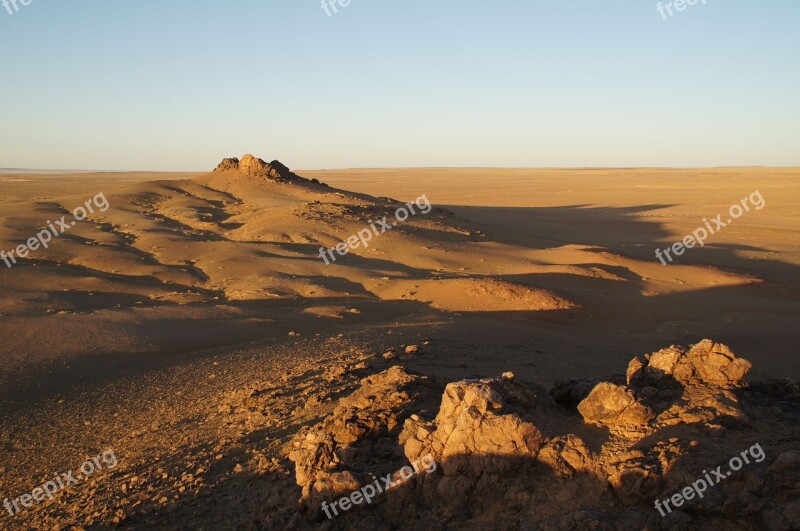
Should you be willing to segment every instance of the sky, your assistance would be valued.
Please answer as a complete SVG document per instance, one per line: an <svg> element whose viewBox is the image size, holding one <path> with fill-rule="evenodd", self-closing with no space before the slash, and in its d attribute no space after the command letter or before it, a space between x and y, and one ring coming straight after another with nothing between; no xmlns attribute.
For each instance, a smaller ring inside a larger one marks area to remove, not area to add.
<svg viewBox="0 0 800 531"><path fill-rule="evenodd" d="M662 16L653 0L605 0L354 0L327 15L319 0L136 0L92 1L16 0L18 9L0 7L0 168L196 171L212 169L222 158L249 153L299 169L370 167L570 167L800 165L800 1L706 0Z"/></svg>

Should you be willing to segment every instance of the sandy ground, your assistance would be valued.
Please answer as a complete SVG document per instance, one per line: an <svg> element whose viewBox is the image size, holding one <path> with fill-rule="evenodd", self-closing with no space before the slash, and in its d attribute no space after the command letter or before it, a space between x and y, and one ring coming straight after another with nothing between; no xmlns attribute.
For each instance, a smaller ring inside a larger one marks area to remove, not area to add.
<svg viewBox="0 0 800 531"><path fill-rule="evenodd" d="M513 371L519 378L548 385L563 377L601 376L620 371L632 356L709 337L727 344L754 363L750 378L800 377L796 348L800 334L800 228L797 223L800 169L718 169L696 170L629 169L623 170L424 169L398 170L297 171L331 186L265 183L236 174L0 174L0 248L7 252L102 191L109 204L9 269L0 263L0 497L18 497L57 472L73 469L101 450L113 447L120 464L16 515L0 514L0 528L69 526L264 528L273 516L291 512L295 492L281 449L293 433L329 410L331 401L365 374L388 366L380 353L429 340L425 354L405 360L409 368L449 379ZM329 266L319 257L319 246L332 247L400 207L424 194L435 208L401 223ZM765 202L664 267L653 252L672 244L757 190ZM231 396L265 380L285 390L259 425L221 414ZM323 378L324 368L344 364L348 375L335 383Z"/></svg>

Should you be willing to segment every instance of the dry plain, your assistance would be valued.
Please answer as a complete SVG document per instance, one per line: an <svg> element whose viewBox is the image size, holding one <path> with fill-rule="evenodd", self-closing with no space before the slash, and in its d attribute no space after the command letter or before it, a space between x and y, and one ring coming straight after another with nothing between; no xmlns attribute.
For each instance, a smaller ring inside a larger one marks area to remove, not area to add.
<svg viewBox="0 0 800 531"><path fill-rule="evenodd" d="M297 170L300 176L321 181L275 182L233 172L170 174L138 173L0 174L0 250L9 250L102 191L110 208L95 213L12 267L0 266L0 495L12 497L30 490L50 473L73 468L94 453L113 446L120 468L76 486L13 517L0 515L0 527L39 528L65 525L178 528L280 528L292 520L299 492L287 471L285 448L299 428L319 420L363 377L395 364L384 352L397 352L406 368L449 381L513 372L516 378L547 387L564 378L598 378L622 372L631 358L675 344L689 345L708 337L725 344L754 364L747 379L800 378L797 348L800 338L800 168L631 169L418 169ZM424 195L433 206L429 213L415 215L329 266L320 258L318 248L335 246L379 218ZM765 201L665 267L653 255L758 190ZM258 418L221 415L228 403L258 382L271 382L283 389ZM419 355L402 355L408 345L420 346ZM325 377L340 364L347 376Z"/></svg>

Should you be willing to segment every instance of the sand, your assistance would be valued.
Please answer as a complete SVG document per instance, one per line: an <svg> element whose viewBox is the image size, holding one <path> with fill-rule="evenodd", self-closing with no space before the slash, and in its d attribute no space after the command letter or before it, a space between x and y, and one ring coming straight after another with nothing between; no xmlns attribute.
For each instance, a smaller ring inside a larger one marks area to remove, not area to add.
<svg viewBox="0 0 800 531"><path fill-rule="evenodd" d="M103 173L0 175L0 249L7 252L102 191L110 208L95 213L9 269L0 261L0 468L0 496L17 496L48 474L77 467L93 449L114 448L121 463L117 470L64 492L59 500L41 502L13 520L35 526L110 524L116 519L122 526L226 522L252 523L272 488L291 493L293 485L276 466L274 476L241 473L255 462L278 460L294 426L316 417L292 413L309 398L300 391L316 370L339 363L355 365L372 356L430 339L429 354L407 360L408 368L450 379L514 372L519 378L547 385L566 377L596 377L618 372L633 355L711 337L745 354L754 365L750 378L800 377L800 364L794 352L799 338L800 169L786 168L643 169L429 169L296 171L329 184L280 184L229 172L201 174ZM220 402L258 380L281 381L287 386L285 400L274 406L273 428L256 432L218 416ZM339 243L424 193L435 209L415 215L327 266L318 253ZM655 249L668 247L757 190L766 201L665 266L655 258ZM241 497L237 509L219 501L220 492Z"/></svg>

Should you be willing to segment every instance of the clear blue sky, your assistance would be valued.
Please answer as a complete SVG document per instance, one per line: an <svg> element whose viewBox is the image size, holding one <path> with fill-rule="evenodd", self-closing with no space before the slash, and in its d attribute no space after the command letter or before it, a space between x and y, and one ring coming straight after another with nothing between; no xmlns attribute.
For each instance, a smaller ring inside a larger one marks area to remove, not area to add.
<svg viewBox="0 0 800 531"><path fill-rule="evenodd" d="M796 0L707 0L663 20L652 0L351 0L351 5L328 18L318 0L107 0L34 0L11 15L0 6L0 167L86 169L199 170L212 168L222 157L250 152L264 158L277 158L293 168L408 166L640 166L800 165L800 2Z"/></svg>

